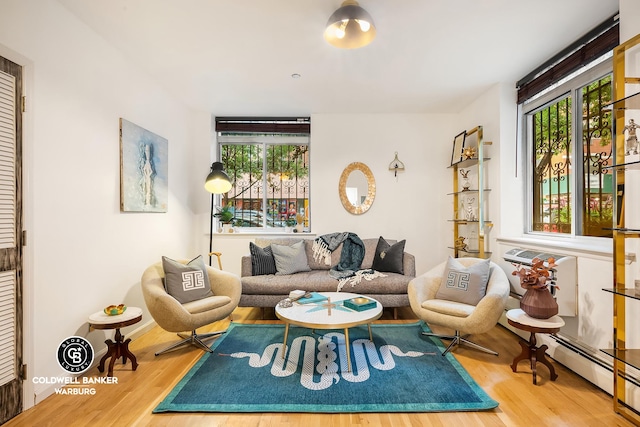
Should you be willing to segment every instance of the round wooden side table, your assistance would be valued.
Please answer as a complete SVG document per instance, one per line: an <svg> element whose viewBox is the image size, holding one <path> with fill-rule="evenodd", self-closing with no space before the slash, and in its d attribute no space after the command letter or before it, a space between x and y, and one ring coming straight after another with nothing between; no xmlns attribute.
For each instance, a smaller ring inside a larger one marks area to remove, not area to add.
<svg viewBox="0 0 640 427"><path fill-rule="evenodd" d="M89 317L88 322L91 329L104 330L115 329L115 342L110 339L104 340L108 347L107 353L101 358L98 368L99 372L104 372L105 361L111 356L109 364L107 376L113 377L113 367L116 360L122 357L122 362L124 365L129 358L131 361L134 372L138 365L136 358L131 352L128 347L129 343L131 339L124 340L124 336L120 333L120 328L132 325L139 322L142 318L142 310L137 307L127 307L124 313L117 315L108 315L101 311L94 313Z"/></svg>
<svg viewBox="0 0 640 427"><path fill-rule="evenodd" d="M561 327L565 325L564 321L560 316L556 315L548 319L537 319L529 316L521 309L512 309L507 312L506 316L509 324L521 330L530 332L530 337L528 342L521 340L519 341L522 348L521 354L515 357L511 366L513 372L516 372L518 363L522 360L529 359L533 376L533 384L537 385L537 374L536 369L537 361L547 366L550 372L550 378L553 382L557 379L557 375L553 366L546 357L545 352L548 346L544 345L537 347L536 338L535 333L547 333L551 334L559 331Z"/></svg>

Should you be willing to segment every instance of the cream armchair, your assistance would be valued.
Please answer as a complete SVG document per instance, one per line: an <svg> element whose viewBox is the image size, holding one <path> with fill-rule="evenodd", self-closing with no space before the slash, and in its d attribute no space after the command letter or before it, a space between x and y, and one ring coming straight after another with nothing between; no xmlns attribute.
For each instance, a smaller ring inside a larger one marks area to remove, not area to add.
<svg viewBox="0 0 640 427"><path fill-rule="evenodd" d="M237 275L206 266L208 274L214 296L182 304L166 292L163 282L164 273L161 261L152 265L145 270L141 279L142 292L148 309L152 317L160 327L170 332L176 332L183 340L155 353L156 356L160 354L186 344L191 344L211 353L211 349L201 340L221 335L224 331L201 334L196 334L196 329L227 317L238 306L241 294L241 284L240 279ZM191 331L191 334L180 334L186 331ZM181 260L182 264L189 261Z"/></svg>
<svg viewBox="0 0 640 427"><path fill-rule="evenodd" d="M449 335L429 333L422 334L432 336L452 341L443 353L444 355L459 344L465 344L491 354L498 355L498 353L468 340L467 335L463 336L460 334L478 334L487 332L496 325L505 308L506 303L510 290L510 284L504 271L496 263L490 262L490 274L485 295L476 306L435 298L447 263L443 262L426 273L413 279L408 286L408 295L411 308L417 316L429 324L433 324L448 327L455 331L454 335ZM482 259L472 258L458 258L457 260L465 267L478 263Z"/></svg>

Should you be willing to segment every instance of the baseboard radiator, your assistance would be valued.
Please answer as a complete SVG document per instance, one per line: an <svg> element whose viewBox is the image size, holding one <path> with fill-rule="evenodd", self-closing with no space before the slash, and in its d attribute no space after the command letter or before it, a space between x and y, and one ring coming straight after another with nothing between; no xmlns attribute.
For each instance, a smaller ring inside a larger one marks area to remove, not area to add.
<svg viewBox="0 0 640 427"><path fill-rule="evenodd" d="M550 257L555 257L557 266L551 270L551 280L560 286L561 291L554 295L559 306L559 315L566 319L578 316L578 294L577 261L576 257L572 256L553 254L537 250L522 248L505 248L501 259L497 262L507 275L511 284L511 291L504 314L498 323L525 340L529 340L529 332L522 331L509 325L506 316L506 311L519 307L520 300L525 291L520 285L518 277L511 274L516 268L514 264L520 264L530 266L532 259L536 257L546 260ZM542 334L537 334L537 341L539 345L547 344L548 348L546 352L554 361L561 364L609 394L613 395L613 359L604 353L578 340L572 336L563 333L562 329L556 335ZM632 405L640 408L640 373L632 368L627 368L625 376L628 386L628 396L639 396L632 400L639 400ZM546 368L540 367L541 372Z"/></svg>

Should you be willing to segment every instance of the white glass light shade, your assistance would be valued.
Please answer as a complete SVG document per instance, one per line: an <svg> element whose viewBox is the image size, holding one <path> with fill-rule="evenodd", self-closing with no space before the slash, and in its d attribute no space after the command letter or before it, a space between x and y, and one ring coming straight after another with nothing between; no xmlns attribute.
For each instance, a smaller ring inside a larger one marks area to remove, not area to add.
<svg viewBox="0 0 640 427"><path fill-rule="evenodd" d="M204 186L207 191L214 194L220 194L228 192L232 186L231 182L227 174L223 170L223 164L220 162L214 162L211 167L211 171L207 177Z"/></svg>
<svg viewBox="0 0 640 427"><path fill-rule="evenodd" d="M357 1L351 0L345 0L342 4L340 8L335 11L328 20L324 35L325 40L332 45L339 48L350 49L359 48L368 45L375 37L376 33L376 29L372 19L368 12L358 5Z"/></svg>

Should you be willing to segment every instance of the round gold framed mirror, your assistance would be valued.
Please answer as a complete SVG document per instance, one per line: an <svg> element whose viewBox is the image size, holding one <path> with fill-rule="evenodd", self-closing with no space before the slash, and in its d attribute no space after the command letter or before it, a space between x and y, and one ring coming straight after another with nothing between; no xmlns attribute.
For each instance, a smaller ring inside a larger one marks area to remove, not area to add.
<svg viewBox="0 0 640 427"><path fill-rule="evenodd" d="M375 180L373 174L367 165L359 162L353 162L346 167L340 176L339 185L339 193L340 199L345 209L349 212L356 215L363 214L369 210L375 198L376 188Z"/></svg>

